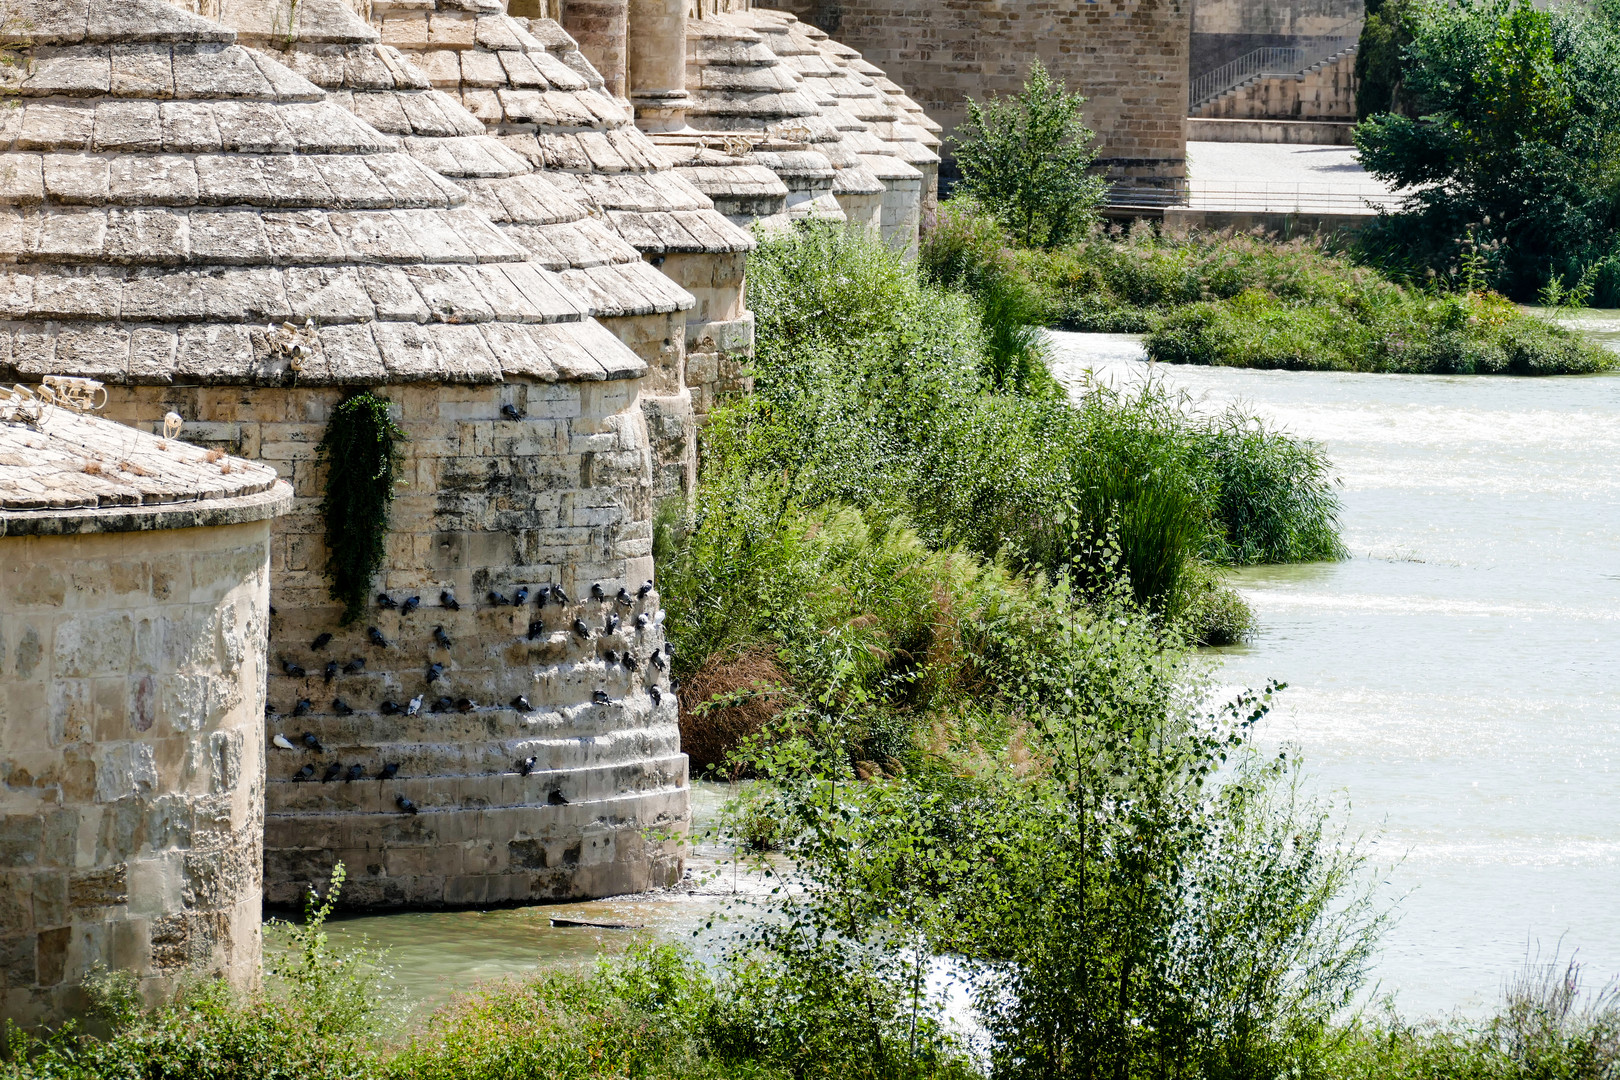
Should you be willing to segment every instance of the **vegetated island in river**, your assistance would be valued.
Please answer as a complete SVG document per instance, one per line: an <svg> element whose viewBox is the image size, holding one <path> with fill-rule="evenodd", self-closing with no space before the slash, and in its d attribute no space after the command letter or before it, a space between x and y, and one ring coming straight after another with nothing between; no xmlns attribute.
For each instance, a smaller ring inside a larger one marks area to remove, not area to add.
<svg viewBox="0 0 1620 1080"><path fill-rule="evenodd" d="M937 228L924 244L921 263L930 279L988 298L987 309L1032 324L1070 331L1144 334L1149 358L1168 363L1279 369L1429 374L1588 374L1613 369L1616 355L1548 319L1526 313L1509 300L1484 288L1421 290L1396 281L1374 267L1357 265L1333 239L1309 238L1280 241L1229 232L1170 236L1147 226L1099 228L1069 244L1052 250L1017 248L995 221L967 199L944 203Z"/></svg>

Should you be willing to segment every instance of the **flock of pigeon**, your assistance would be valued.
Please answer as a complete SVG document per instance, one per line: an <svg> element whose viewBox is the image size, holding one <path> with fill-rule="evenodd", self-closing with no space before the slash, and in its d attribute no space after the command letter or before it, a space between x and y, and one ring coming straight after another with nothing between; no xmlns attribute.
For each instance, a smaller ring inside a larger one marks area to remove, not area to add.
<svg viewBox="0 0 1620 1080"><path fill-rule="evenodd" d="M609 607L597 632L582 618L574 618L570 631L584 642L596 635L616 634L624 624L614 607L632 608L651 593L655 585L649 579L633 594L623 586L611 597L601 582L591 585L591 599ZM322 784L340 780L347 783L366 778L366 766L357 763L346 766L333 760L320 777ZM320 740L313 732L305 731L296 743L280 732L271 741L278 749L325 753ZM472 712L481 707L467 696L455 699L443 694L426 705L428 713ZM367 661L358 655L347 662L327 661L320 671L328 685L340 674L363 674ZM403 705L389 699L380 703L377 710L384 715L418 716L429 693L425 691ZM562 586L546 584L534 592L538 608L571 603ZM631 673L639 670L642 662L629 648L622 653L610 648L602 652L602 659L611 667L618 664ZM490 606L526 606L531 596L530 588L522 586L509 597L495 590L487 594ZM419 595L398 601L383 592L377 596L378 607L410 614L421 606ZM647 655L645 662L663 673L674 648L667 642ZM654 614L639 612L632 622L638 634L665 620L661 609ZM425 672L429 689L444 679L445 664L430 661ZM380 649L394 646L376 626L367 627L367 640ZM441 624L432 629L433 644L447 650L453 642ZM283 670L290 678L309 678L306 667L284 659ZM292 775L293 782L313 781L318 767L307 763ZM356 710L340 697L334 697L330 711L339 716L352 716ZM332 643L333 634L324 631L309 644L312 652L319 653ZM442 608L459 612L461 605L451 590L439 593ZM381 782L398 776L400 763L385 763L376 775ZM394 800L402 813L415 814L420 810L406 795L398 794ZM306 716L315 708L308 698L298 698L290 716ZM526 777L535 769L538 760L532 756L516 763L517 772ZM529 623L528 637L531 641L545 634L544 622L537 618ZM508 706L524 714L534 709L526 697L519 695ZM592 702L603 706L613 701L606 689L593 690ZM656 680L646 689L655 706L662 702L662 692ZM547 797L551 805L567 805L567 799L555 789ZM265 710L268 719L278 715L267 700Z"/></svg>

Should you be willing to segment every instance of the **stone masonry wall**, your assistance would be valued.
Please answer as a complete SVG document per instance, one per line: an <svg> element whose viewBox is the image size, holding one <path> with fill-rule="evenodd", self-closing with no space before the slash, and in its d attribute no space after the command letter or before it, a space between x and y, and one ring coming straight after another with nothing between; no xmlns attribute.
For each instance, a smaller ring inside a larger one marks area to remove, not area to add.
<svg viewBox="0 0 1620 1080"><path fill-rule="evenodd" d="M293 511L276 522L271 544L270 735L282 734L301 748L268 750L265 899L293 904L341 858L350 872L344 900L358 906L478 904L633 891L680 877L679 839L687 822L686 759L679 751L675 699L649 657L663 643L656 624L634 633L635 615L656 613L656 592L629 609L609 604L624 624L613 634L601 633L607 611L589 598L592 583L606 583L609 596L652 577L649 437L637 404L643 379L593 382L397 385L383 388L408 436L403 481L394 503L384 569L373 589L401 602L420 596L416 611L375 607L346 628L328 594L320 503L324 480L315 455L332 407L345 394L337 388L113 387L107 415L146 427L171 408L188 420L182 437L270 464L295 487ZM536 607L541 584L561 584L573 603ZM526 606L493 605L490 592L511 599L520 586L531 590ZM639 671L608 663L607 652L634 652ZM385 701L404 709L418 695L424 699L417 716L388 715ZM588 640L571 632L575 617L591 621ZM318 738L321 752L301 749L305 731ZM459 611L441 605L443 590L457 598ZM321 782L334 762L342 776ZM364 778L345 779L357 764Z"/></svg>
<svg viewBox="0 0 1620 1080"><path fill-rule="evenodd" d="M1017 92L1026 77L1030 58L1037 56L1072 89L1087 95L1086 121L1098 134L1099 163L1111 176L1136 178L1139 183L1165 182L1184 177L1190 0L848 0L765 0L755 6L785 9L820 27L882 69L951 134L965 117L965 98Z"/></svg>
<svg viewBox="0 0 1620 1080"><path fill-rule="evenodd" d="M0 1014L27 1023L83 1011L81 981L95 964L136 972L149 1003L169 994L187 971L215 972L241 988L256 980L260 953L261 835L264 810L264 651L268 620L270 522L219 527L77 536L0 537Z"/></svg>

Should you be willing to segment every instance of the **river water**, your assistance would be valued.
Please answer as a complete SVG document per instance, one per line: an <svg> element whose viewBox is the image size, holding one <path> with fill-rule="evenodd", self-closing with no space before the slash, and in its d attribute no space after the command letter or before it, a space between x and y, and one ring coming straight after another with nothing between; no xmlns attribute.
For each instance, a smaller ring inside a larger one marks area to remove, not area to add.
<svg viewBox="0 0 1620 1080"><path fill-rule="evenodd" d="M1387 896L1405 896L1377 970L1381 985L1409 1015L1484 1009L1530 950L1578 952L1592 976L1620 974L1620 376L1529 379L1276 372L1159 366L1153 374L1213 409L1242 400L1286 429L1323 442L1342 479L1344 536L1353 556L1343 563L1245 569L1236 582L1257 613L1260 630L1246 646L1220 651L1224 684L1256 686L1273 677L1289 683L1263 737L1299 745L1318 786L1348 803L1356 827L1383 832L1377 848L1385 862L1402 860L1383 876ZM1056 334L1056 370L1067 380L1087 368L1115 383L1139 381L1149 373L1136 340L1124 336ZM1593 313L1597 338L1620 332L1615 313Z"/></svg>
<svg viewBox="0 0 1620 1080"><path fill-rule="evenodd" d="M1354 827L1377 834L1384 891L1401 913L1376 969L1381 986L1409 1016L1486 1009L1529 950L1577 952L1594 975L1620 974L1620 376L1542 379L1394 376L1159 367L1154 373L1214 410L1239 399L1292 432L1324 442L1342 480L1344 535L1353 557L1343 563L1246 569L1236 581L1257 612L1261 628L1247 646L1215 651L1227 686L1256 686L1273 677L1288 682L1263 738L1300 747L1318 788L1346 804ZM687 887L666 896L509 910L391 915L342 920L332 928L335 942L387 945L400 987L420 1011L479 980L551 965L581 964L633 941L637 931L554 927L552 918L634 925L666 938L686 938L733 895L726 851L699 846ZM1150 373L1137 340L1125 336L1054 334L1056 371L1070 381L1089 368L1115 383L1139 380ZM1587 329L1620 345L1620 312L1586 315ZM725 791L701 785L694 793L699 818L710 818Z"/></svg>

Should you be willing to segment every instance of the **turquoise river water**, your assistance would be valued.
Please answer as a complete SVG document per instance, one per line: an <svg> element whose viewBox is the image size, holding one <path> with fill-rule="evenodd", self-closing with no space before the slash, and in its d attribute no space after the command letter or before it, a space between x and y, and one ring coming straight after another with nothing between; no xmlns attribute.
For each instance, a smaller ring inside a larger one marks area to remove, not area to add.
<svg viewBox="0 0 1620 1080"><path fill-rule="evenodd" d="M1252 643L1217 653L1224 685L1256 686L1273 677L1288 683L1263 738L1300 747L1317 787L1347 806L1353 826L1377 835L1382 887L1401 912L1377 965L1379 984L1408 1015L1483 1010L1530 950L1576 952L1595 978L1620 973L1620 377L1526 379L1355 375L1160 367L1152 373L1213 410L1239 400L1298 435L1324 442L1342 479L1344 534L1353 557L1343 563L1246 569L1237 580L1261 621ZM552 918L639 925L666 937L685 937L732 895L726 852L701 848L686 887L663 896L514 910L390 915L341 920L333 929L337 942L387 945L402 989L423 1009L478 981L553 964L582 963L631 939L633 931L552 927ZM1054 334L1056 370L1067 381L1087 370L1120 384L1150 376L1137 341L1123 336ZM1588 316L1594 337L1620 339L1620 312ZM696 792L700 817L710 815L724 791L705 787Z"/></svg>

